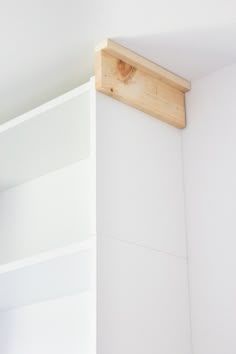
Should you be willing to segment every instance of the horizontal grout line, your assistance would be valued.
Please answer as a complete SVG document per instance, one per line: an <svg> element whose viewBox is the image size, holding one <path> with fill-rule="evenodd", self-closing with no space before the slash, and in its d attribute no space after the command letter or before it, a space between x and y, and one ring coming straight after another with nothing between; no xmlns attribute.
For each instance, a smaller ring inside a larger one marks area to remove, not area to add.
<svg viewBox="0 0 236 354"><path fill-rule="evenodd" d="M114 236L107 235L101 234L101 237L109 238L121 242L131 245L141 248L143 248L152 251L164 254L165 255L173 257L184 260L187 262L188 261L187 257L183 256L180 256L170 252L158 249L145 245L131 241L128 241L118 237Z"/></svg>

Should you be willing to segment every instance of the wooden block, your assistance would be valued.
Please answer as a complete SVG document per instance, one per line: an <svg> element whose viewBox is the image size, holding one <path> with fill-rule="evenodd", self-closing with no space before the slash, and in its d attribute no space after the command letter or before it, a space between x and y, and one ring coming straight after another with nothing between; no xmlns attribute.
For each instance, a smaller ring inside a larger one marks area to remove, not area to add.
<svg viewBox="0 0 236 354"><path fill-rule="evenodd" d="M116 99L125 103L161 120L180 128L186 127L185 116L185 92L189 90L191 86L188 81L168 71L110 40L106 40L101 45L96 48L96 66L95 70L96 76L96 89Z"/></svg>

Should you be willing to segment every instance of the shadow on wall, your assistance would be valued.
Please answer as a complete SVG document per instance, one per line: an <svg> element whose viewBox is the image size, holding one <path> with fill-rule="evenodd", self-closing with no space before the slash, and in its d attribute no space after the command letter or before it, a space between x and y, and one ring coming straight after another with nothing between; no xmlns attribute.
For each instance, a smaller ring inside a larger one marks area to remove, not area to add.
<svg viewBox="0 0 236 354"><path fill-rule="evenodd" d="M122 37L114 38L114 40L134 51L157 63L162 66L171 71L190 80L197 79L236 61L236 23L233 24L221 26L197 29L188 29L171 32L165 32L161 33L135 37Z"/></svg>

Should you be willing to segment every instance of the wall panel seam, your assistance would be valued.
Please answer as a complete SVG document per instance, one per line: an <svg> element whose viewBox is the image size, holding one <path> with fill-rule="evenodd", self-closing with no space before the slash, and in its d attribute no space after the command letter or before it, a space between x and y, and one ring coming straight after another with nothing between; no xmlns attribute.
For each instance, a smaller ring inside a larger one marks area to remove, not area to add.
<svg viewBox="0 0 236 354"><path fill-rule="evenodd" d="M100 237L106 238L118 241L119 242L126 243L126 244L141 248L155 252L168 256L176 258L187 262L187 257L179 255L163 250L157 249L153 247L148 246L140 243L138 243L131 241L126 240L116 236L108 235L104 234L100 234ZM99 235L97 238L99 239Z"/></svg>

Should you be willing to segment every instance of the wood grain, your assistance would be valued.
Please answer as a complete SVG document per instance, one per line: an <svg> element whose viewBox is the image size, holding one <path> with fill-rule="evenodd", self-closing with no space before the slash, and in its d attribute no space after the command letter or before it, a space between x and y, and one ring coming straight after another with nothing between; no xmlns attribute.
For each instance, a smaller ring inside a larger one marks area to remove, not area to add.
<svg viewBox="0 0 236 354"><path fill-rule="evenodd" d="M112 56L117 58L128 64L135 67L135 68L140 70L155 77L160 80L178 89L183 92L188 92L191 88L191 83L187 80L177 75L150 61L128 49L109 39L106 39L100 43L96 48L97 53L102 50L106 52Z"/></svg>
<svg viewBox="0 0 236 354"><path fill-rule="evenodd" d="M105 40L96 50L95 73L96 71L96 89L101 92L157 118L178 128L184 128L186 125L185 112L185 92L190 89L190 83L186 80L181 78L138 55L119 45L109 40Z"/></svg>

